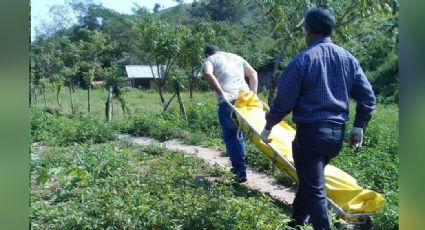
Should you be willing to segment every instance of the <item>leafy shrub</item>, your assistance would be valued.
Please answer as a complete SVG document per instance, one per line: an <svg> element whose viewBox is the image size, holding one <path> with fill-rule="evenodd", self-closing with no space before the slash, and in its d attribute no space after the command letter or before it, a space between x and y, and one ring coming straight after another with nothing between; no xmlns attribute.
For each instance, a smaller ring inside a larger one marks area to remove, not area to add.
<svg viewBox="0 0 425 230"><path fill-rule="evenodd" d="M267 173L267 174L271 174L273 173L274 167L272 161L257 148L254 144L250 142L246 142L246 161L249 165L253 166L261 171L263 171Z"/></svg>
<svg viewBox="0 0 425 230"><path fill-rule="evenodd" d="M398 102L398 85L399 87L398 80L399 76L398 75L398 54L395 52L391 52L393 53L388 54L384 62L380 65L379 65L375 71L370 72L369 76L373 79L371 82L373 86L375 92L380 99L381 97L380 102L386 103L393 102Z"/></svg>
<svg viewBox="0 0 425 230"><path fill-rule="evenodd" d="M86 143L84 142L100 143L116 139L116 133L113 128L112 125L91 115L82 113L72 117L68 117L61 115L48 113L39 107L33 107L31 110L31 116L30 120L31 126L31 142L37 142L41 141L51 145L56 145L63 146L70 145L73 143Z"/></svg>
<svg viewBox="0 0 425 230"><path fill-rule="evenodd" d="M397 105L378 105L377 109L365 132L363 147L357 151L352 151L346 144L341 153L331 163L347 172L357 179L360 185L366 188L374 190L384 195L386 201L384 209L375 215L375 225L382 229L390 229L397 228L398 224L398 176L399 139L398 132L398 109ZM188 107L188 120L186 121L179 116L172 113L168 114L152 116L147 114L138 117L139 120L132 127L137 129L132 132L155 137L160 139L175 138L182 138L188 143L219 147L224 151L224 146L220 136L221 132L218 123L215 105L211 104L199 104ZM293 182L289 181L288 176L276 173L270 160L259 151L254 145L247 141L246 144L246 154L247 163L259 170L267 173L276 176L278 180L288 186L294 187ZM351 119L347 124L345 144L348 142L348 137L353 120L354 112L350 112ZM289 116L284 120L288 121L292 118Z"/></svg>
<svg viewBox="0 0 425 230"><path fill-rule="evenodd" d="M232 183L229 181L230 174L226 174L220 170L208 167L196 158L154 146L144 148L112 143L98 146L78 146L74 148L62 148L41 156L45 170L52 172L54 168L63 173L53 174L59 185L54 189L41 186L33 186L32 191L30 212L31 228L39 229L141 229L283 229L289 219L284 213L281 206L276 204L267 196ZM63 160L50 164L48 155L56 155L65 157ZM218 177L215 182L204 179L209 177ZM40 170L39 166L33 166L34 170Z"/></svg>
<svg viewBox="0 0 425 230"><path fill-rule="evenodd" d="M217 112L217 107L215 103L196 103L198 104L193 104L189 107L187 112L188 122L188 130L193 131L202 132L206 134L210 137L221 137L221 131L219 127Z"/></svg>
<svg viewBox="0 0 425 230"><path fill-rule="evenodd" d="M399 189L398 179L399 151L398 107L395 105L389 105L385 106L379 105L365 131L365 135L362 148L355 150L350 149L345 145L342 151L331 163L336 166L342 169L357 179L358 183L365 188L371 189L380 193L384 196L385 200L384 208L375 215L375 226L379 229L398 229L398 207L399 197L398 198ZM350 126L347 126L346 135L346 144L348 141L348 137L350 130Z"/></svg>
<svg viewBox="0 0 425 230"><path fill-rule="evenodd" d="M190 133L187 137L186 140L185 140L187 144L196 145L201 145L205 143L205 140L209 138L208 135L202 132L192 132L194 133Z"/></svg>
<svg viewBox="0 0 425 230"><path fill-rule="evenodd" d="M162 141L174 138L185 138L186 132L181 128L183 120L180 116L174 114L166 113L146 113L133 118L131 122L126 131L130 133L142 136L150 136L158 139Z"/></svg>
<svg viewBox="0 0 425 230"><path fill-rule="evenodd" d="M133 118L130 125L129 124L126 130L129 133L145 136L150 136L158 139L162 141L174 138L179 138L184 139L192 143L200 143L200 139L203 135L204 138L215 138L220 137L221 132L218 126L218 119L215 104L198 104L187 107L187 120L181 117L177 112L170 109L162 113L145 113ZM196 136L193 134L200 134L201 136Z"/></svg>

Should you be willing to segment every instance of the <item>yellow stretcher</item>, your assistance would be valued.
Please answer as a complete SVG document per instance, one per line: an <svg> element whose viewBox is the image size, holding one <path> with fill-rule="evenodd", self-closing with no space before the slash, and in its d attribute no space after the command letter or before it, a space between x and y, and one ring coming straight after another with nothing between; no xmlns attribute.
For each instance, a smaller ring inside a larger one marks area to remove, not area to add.
<svg viewBox="0 0 425 230"><path fill-rule="evenodd" d="M265 113L264 109L269 110L268 106L258 99L256 95L251 92L241 92L234 105L228 103L237 117L239 122L240 128L244 133L247 138L251 139L262 152L271 159L276 167L285 172L296 181L298 181L293 159L292 154L292 142L295 136L295 130L285 122L283 121L273 127L270 137L273 140L269 143L264 143L261 139L259 135L265 125ZM331 204L339 217L351 220L364 220L383 207L384 203L384 199L382 195L376 192L370 190L364 189L358 185L356 180L342 170L332 165L327 165L325 169L326 185L326 190L329 204Z"/></svg>

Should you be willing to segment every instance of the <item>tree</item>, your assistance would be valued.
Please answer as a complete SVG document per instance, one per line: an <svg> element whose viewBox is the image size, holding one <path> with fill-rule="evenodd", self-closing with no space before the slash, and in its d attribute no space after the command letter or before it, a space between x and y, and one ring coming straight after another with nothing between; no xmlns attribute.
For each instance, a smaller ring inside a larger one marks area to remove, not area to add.
<svg viewBox="0 0 425 230"><path fill-rule="evenodd" d="M310 1L296 1L278 0L274 1L260 0L251 1L252 2L263 9L267 16L268 20L274 31L274 37L280 40L280 47L279 52L276 56L274 63L273 74L271 82L271 88L269 92L268 102L271 103L275 96L276 90L277 79L279 75L278 70L284 59L284 66L295 53L284 52L289 48L293 51L298 52L301 47L299 42L303 35L302 30L304 13L311 7L318 4L326 4L330 6L334 9L336 16L336 23L335 32L337 39L343 37L347 37L347 28L356 20L367 17L374 14L385 14L392 10L389 4L393 4L394 0L381 0L377 1L369 0L349 1L345 0L331 1L324 0ZM295 43L292 41L299 41Z"/></svg>
<svg viewBox="0 0 425 230"><path fill-rule="evenodd" d="M107 120L110 121L112 120L112 110L113 112L112 102L113 98L117 98L120 102L124 117L129 113L129 109L127 105L127 102L124 97L125 90L122 89L126 82L123 77L123 73L118 67L116 63L112 63L111 67L106 68L104 72L106 82L105 86L108 90L108 97L105 103L105 112Z"/></svg>
<svg viewBox="0 0 425 230"><path fill-rule="evenodd" d="M31 53L30 51L32 65L31 66L31 85L33 86L33 90L35 97L37 94L36 92L38 88L43 94L43 89L41 88L40 79L42 79L43 78L45 69L44 68L42 62L41 48L37 45L31 44Z"/></svg>
<svg viewBox="0 0 425 230"><path fill-rule="evenodd" d="M132 8L132 12L137 16L142 16L142 17L150 14L149 9L148 9L145 7L138 5L140 4L134 3L133 2L134 6Z"/></svg>
<svg viewBox="0 0 425 230"><path fill-rule="evenodd" d="M184 70L180 69L176 67L171 70L170 77L171 83L173 87L175 92L174 95L177 96L179 107L180 115L187 119L186 111L183 102L181 98L181 94L180 93L184 86L187 81L187 78ZM172 98L167 104L167 107L164 107L164 112L168 106L171 102Z"/></svg>
<svg viewBox="0 0 425 230"><path fill-rule="evenodd" d="M198 2L194 2L190 11L191 15L196 17L209 18L215 21L228 21L235 22L240 20L247 12L246 5L241 3L241 1L227 0L211 0L206 3L203 1L199 3Z"/></svg>
<svg viewBox="0 0 425 230"><path fill-rule="evenodd" d="M73 102L71 88L72 90L72 82L79 68L78 62L79 60L79 51L75 42L72 42L68 36L64 35L57 35L50 38L38 40L32 44L31 54L34 65L33 72L34 70L34 78L31 82L36 86L41 78L46 78L49 82L56 90L56 100L60 108L62 107L60 99L60 93L65 82L69 82L70 91L71 109L74 112ZM47 89L45 88L41 90Z"/></svg>
<svg viewBox="0 0 425 230"><path fill-rule="evenodd" d="M93 17L93 13L89 13L97 9L97 8L102 6L96 4L91 0L66 0L65 3L72 9L74 14L77 17L79 26L93 30L97 27L97 22L96 17Z"/></svg>
<svg viewBox="0 0 425 230"><path fill-rule="evenodd" d="M62 33L72 26L73 21L72 18L72 14L71 10L68 6L56 4L49 8L49 21L43 21L40 25L35 27L36 34L36 38L45 37L52 37Z"/></svg>
<svg viewBox="0 0 425 230"><path fill-rule="evenodd" d="M374 91L377 96L378 102L398 102L398 57L397 53L398 47L398 14L395 12L394 14L388 17L372 17L367 20L363 20L354 22L351 28L350 39L343 45L357 57L365 73L372 85Z"/></svg>
<svg viewBox="0 0 425 230"><path fill-rule="evenodd" d="M49 83L47 78L42 78L39 80L39 84L41 88L41 89L43 96L44 106L46 109L48 105L47 103L46 94L46 90L49 86Z"/></svg>
<svg viewBox="0 0 425 230"><path fill-rule="evenodd" d="M165 100L163 94L163 89L166 83L171 68L176 61L180 48L179 34L176 28L173 28L164 22L157 20L150 16L137 23L133 28L135 33L137 45L139 49L136 52L140 59L148 63L151 68L152 73L155 78L154 79L158 87L158 91L161 102L164 106ZM160 67L163 66L163 69Z"/></svg>
<svg viewBox="0 0 425 230"><path fill-rule="evenodd" d="M68 83L69 96L70 98L71 113L75 114L75 110L74 106L72 93L73 91L73 83L74 79L80 68L81 51L78 48L78 43L71 41L68 36L63 36L61 39L63 53L62 57L64 61L64 67L61 72L61 74Z"/></svg>
<svg viewBox="0 0 425 230"><path fill-rule="evenodd" d="M205 41L202 33L197 33L193 34L189 33L185 33L183 43L184 47L182 49L183 51L180 56L179 60L180 66L186 70L186 75L188 76L189 84L189 93L191 100L193 97L193 90L195 83L195 81L199 74L202 69L202 63L204 55L204 51Z"/></svg>
<svg viewBox="0 0 425 230"><path fill-rule="evenodd" d="M38 103L36 87L35 78L35 72L34 68L30 67L30 89L29 102L31 107L32 105L32 98L34 98L35 103Z"/></svg>
<svg viewBox="0 0 425 230"><path fill-rule="evenodd" d="M56 90L56 99L59 107L61 107L60 96L60 92L63 85L64 79L61 72L64 67L64 63L62 57L63 53L59 48L59 38L52 38L47 40L42 44L35 45L33 48L33 59L35 63L35 74L39 76L36 77L39 79L45 78ZM45 93L46 88L47 84L44 84L43 92Z"/></svg>
<svg viewBox="0 0 425 230"><path fill-rule="evenodd" d="M160 8L161 7L159 3L155 3L153 10L154 13L158 13Z"/></svg>
<svg viewBox="0 0 425 230"><path fill-rule="evenodd" d="M72 94L72 84L73 78L77 72L79 68L78 64L79 56L79 51L76 46L76 44L71 41L68 36L64 35L55 38L56 45L55 49L57 52L57 57L54 61L61 65L58 68L58 72L53 75L53 84L57 90L57 94L56 95L59 106L61 107L60 98L60 92L65 82L65 81L69 82L69 92L70 94L71 110L74 114L74 110Z"/></svg>
<svg viewBox="0 0 425 230"><path fill-rule="evenodd" d="M189 81L189 86L190 98L193 98L193 91L194 85L196 78L199 74L202 67L202 63L204 56L203 51L205 44L204 34L197 32L193 33L189 28L183 27L181 28L182 38L182 47L177 61L177 65L182 69L185 70L186 75Z"/></svg>
<svg viewBox="0 0 425 230"><path fill-rule="evenodd" d="M79 48L82 52L81 54L82 60L81 65L81 69L83 72L83 78L86 83L88 92L87 95L87 107L89 113L91 110L90 99L91 83L95 76L95 74L101 71L102 65L100 61L101 56L107 51L112 49L116 46L116 42L110 40L108 36L99 31L93 31L85 29L82 31L85 35L85 40L81 40L79 43Z"/></svg>

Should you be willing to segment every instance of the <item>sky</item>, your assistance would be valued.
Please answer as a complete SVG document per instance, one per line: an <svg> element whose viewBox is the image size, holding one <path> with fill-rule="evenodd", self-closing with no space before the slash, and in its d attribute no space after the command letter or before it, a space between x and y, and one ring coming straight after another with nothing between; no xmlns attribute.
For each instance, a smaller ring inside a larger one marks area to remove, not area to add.
<svg viewBox="0 0 425 230"><path fill-rule="evenodd" d="M162 9L168 8L177 5L178 3L172 0L94 0L95 3L101 3L104 7L109 8L121 13L130 14L132 13L131 9L134 5L136 3L141 6L143 6L152 11L155 3L159 3ZM65 0L31 0L31 40L33 40L36 35L36 31L35 28L42 27L43 22L48 23L52 21L52 17L49 14L49 10L51 6L58 5L63 5L65 2ZM194 0L185 0L184 3L189 3Z"/></svg>

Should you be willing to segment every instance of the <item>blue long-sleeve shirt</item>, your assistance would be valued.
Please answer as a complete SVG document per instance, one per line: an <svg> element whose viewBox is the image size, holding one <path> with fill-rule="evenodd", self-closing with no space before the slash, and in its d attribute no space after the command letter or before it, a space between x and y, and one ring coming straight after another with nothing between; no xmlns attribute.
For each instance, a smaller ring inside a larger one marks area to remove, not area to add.
<svg viewBox="0 0 425 230"><path fill-rule="evenodd" d="M296 123L302 123L327 120L343 123L348 120L349 106L349 95L357 102L354 126L364 128L371 116L376 104L376 99L371 86L357 60L354 56L344 49L334 44L329 37L323 37L318 39L312 43L304 50L291 60L279 79L276 97L271 106L270 111L266 114L267 126L271 127L278 123L288 114L293 110L293 121Z"/></svg>

